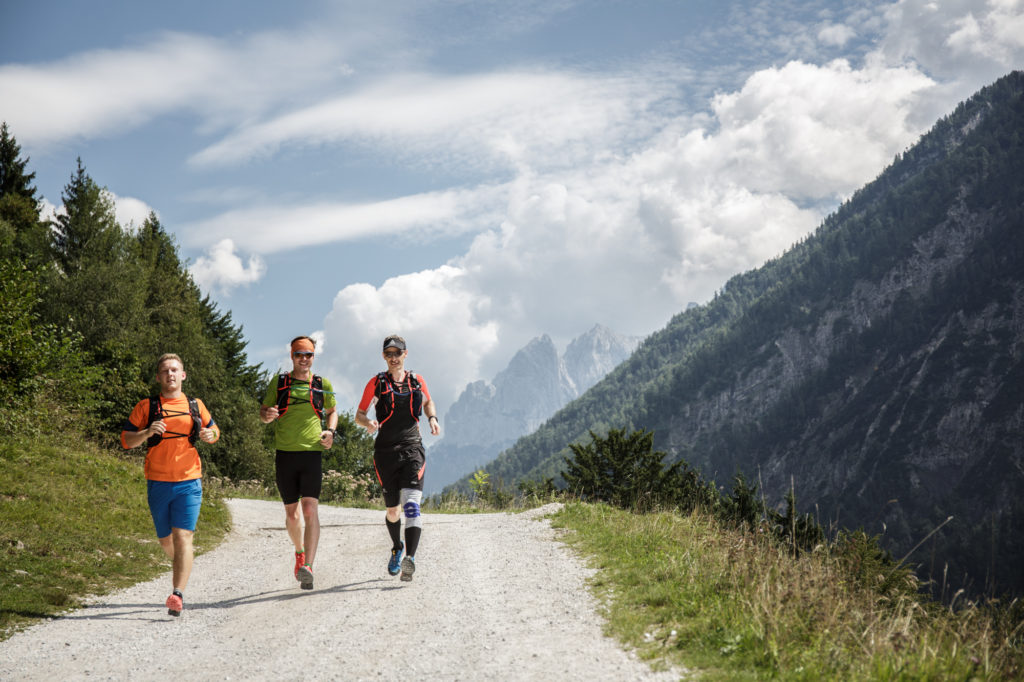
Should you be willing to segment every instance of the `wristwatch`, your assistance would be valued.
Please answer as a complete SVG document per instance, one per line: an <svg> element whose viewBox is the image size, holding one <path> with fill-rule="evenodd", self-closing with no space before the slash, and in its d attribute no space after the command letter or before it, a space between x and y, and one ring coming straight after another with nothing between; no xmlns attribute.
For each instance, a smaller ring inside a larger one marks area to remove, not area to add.
<svg viewBox="0 0 1024 682"><path fill-rule="evenodd" d="M336 437L337 434L336 429L329 429L327 430L331 433L332 437Z"/></svg>

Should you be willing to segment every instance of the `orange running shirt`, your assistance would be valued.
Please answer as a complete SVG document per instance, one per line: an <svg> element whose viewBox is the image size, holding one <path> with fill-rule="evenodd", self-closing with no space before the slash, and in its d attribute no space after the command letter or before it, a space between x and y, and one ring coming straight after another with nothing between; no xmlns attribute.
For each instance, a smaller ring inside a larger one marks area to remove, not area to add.
<svg viewBox="0 0 1024 682"><path fill-rule="evenodd" d="M188 436L192 429L192 419L189 413L187 397L183 394L174 399L159 398L164 421L168 428L161 442L147 451L144 467L146 480L173 482L202 478L202 466L197 448L189 442ZM123 435L127 432L137 432L146 429L148 423L150 399L139 401L124 425L121 437L121 446L128 448ZM220 432L210 413L202 401L197 399L201 420L204 428L214 428L219 439Z"/></svg>

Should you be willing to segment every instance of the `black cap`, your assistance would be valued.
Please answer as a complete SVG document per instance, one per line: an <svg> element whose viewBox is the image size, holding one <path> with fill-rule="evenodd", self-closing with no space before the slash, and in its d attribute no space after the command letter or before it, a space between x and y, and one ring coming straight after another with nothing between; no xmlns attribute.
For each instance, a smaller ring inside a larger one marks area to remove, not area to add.
<svg viewBox="0 0 1024 682"><path fill-rule="evenodd" d="M383 346L383 350L387 350L389 348L397 348L404 351L406 348L404 342L393 338L387 340Z"/></svg>

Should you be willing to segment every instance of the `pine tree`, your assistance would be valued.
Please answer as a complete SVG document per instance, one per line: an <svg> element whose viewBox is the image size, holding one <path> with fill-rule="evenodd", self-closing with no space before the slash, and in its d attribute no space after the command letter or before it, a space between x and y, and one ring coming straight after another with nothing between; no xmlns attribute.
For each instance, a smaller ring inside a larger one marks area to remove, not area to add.
<svg viewBox="0 0 1024 682"><path fill-rule="evenodd" d="M58 263L65 274L70 274L81 267L83 259L122 254L125 246L122 232L116 220L112 197L87 174L80 158L77 158L77 169L62 193L64 212L56 218L53 234L53 243Z"/></svg>
<svg viewBox="0 0 1024 682"><path fill-rule="evenodd" d="M666 476L662 463L666 453L652 450L653 432L635 431L627 436L624 429L611 429L603 439L590 430L591 442L585 445L569 444L575 458L567 461L568 469L562 472L569 490L584 496L605 501L613 505L628 509L656 504L663 501L669 492L665 489L667 481L675 481L675 468Z"/></svg>
<svg viewBox="0 0 1024 682"><path fill-rule="evenodd" d="M16 140L10 133L6 122L1 122L0 127L0 198L12 194L26 198L34 203L38 200L35 195L36 189L30 185L36 173L25 173L29 158L20 159L21 149Z"/></svg>
<svg viewBox="0 0 1024 682"><path fill-rule="evenodd" d="M50 259L47 225L39 220L39 202L36 196L36 190L31 183L36 174L27 172L28 158L22 159L20 147L4 122L0 126L0 242L5 252L34 270Z"/></svg>

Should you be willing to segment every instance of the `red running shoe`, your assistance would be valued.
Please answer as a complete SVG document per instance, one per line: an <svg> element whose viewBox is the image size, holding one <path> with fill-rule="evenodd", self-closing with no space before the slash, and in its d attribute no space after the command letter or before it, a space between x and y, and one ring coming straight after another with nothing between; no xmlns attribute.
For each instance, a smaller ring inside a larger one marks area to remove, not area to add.
<svg viewBox="0 0 1024 682"><path fill-rule="evenodd" d="M305 563L305 551L295 552L295 562L294 573L296 580L299 580L299 573L300 569Z"/></svg>
<svg viewBox="0 0 1024 682"><path fill-rule="evenodd" d="M307 565L304 565L299 568L297 577L300 582L301 589L308 590L313 590L313 574L311 566Z"/></svg>
<svg viewBox="0 0 1024 682"><path fill-rule="evenodd" d="M175 617L180 616L183 606L183 601L182 597L172 593L167 599L165 604L168 610L168 614Z"/></svg>

